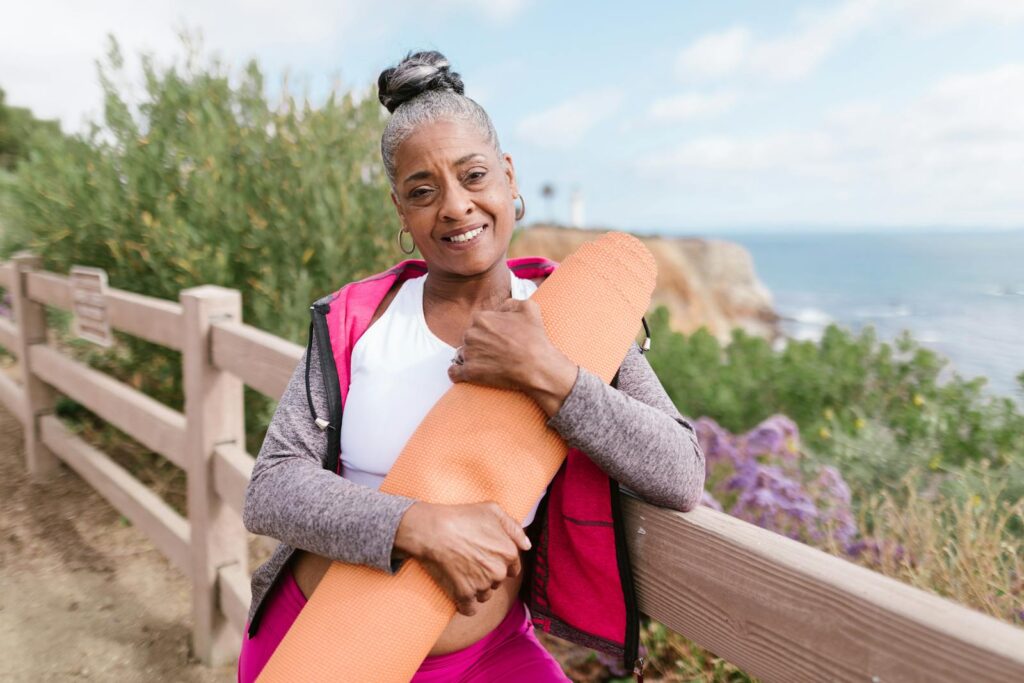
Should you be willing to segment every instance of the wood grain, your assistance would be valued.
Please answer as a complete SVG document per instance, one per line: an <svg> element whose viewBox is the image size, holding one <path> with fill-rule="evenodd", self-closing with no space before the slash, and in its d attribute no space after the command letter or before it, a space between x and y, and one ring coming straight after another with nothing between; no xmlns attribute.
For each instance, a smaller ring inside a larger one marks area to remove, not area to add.
<svg viewBox="0 0 1024 683"><path fill-rule="evenodd" d="M43 442L90 485L146 535L174 566L187 574L190 560L190 531L188 522L159 497L106 455L88 444L65 427L57 417L43 416L40 421Z"/></svg>
<svg viewBox="0 0 1024 683"><path fill-rule="evenodd" d="M234 444L217 445L214 450L213 463L213 474L214 488L224 503L241 514L243 507L245 492L251 477L252 470L255 462L254 458Z"/></svg>
<svg viewBox="0 0 1024 683"><path fill-rule="evenodd" d="M5 373L0 370L0 404L20 421L24 429L26 422L25 408L26 404L24 389Z"/></svg>
<svg viewBox="0 0 1024 683"><path fill-rule="evenodd" d="M183 312L183 340L182 359L187 426L188 516L192 531L191 564L193 619L192 641L193 653L206 664L216 666L232 661L238 654L238 634L221 608L218 597L219 569L234 565L246 570L248 560L247 533L239 512L217 494L213 475L216 446L245 447L243 384L239 378L215 366L211 358L212 326L216 321L230 320L240 324L242 312L241 294L237 291L210 285L183 290L178 296Z"/></svg>
<svg viewBox="0 0 1024 683"><path fill-rule="evenodd" d="M21 344L21 338L15 323L4 318L0 318L0 346L9 353L16 356L19 353Z"/></svg>
<svg viewBox="0 0 1024 683"><path fill-rule="evenodd" d="M184 415L168 407L145 394L98 371L71 359L45 344L35 344L29 348L29 363L33 374L73 399L147 447L162 455L179 467L188 470L185 455L186 424Z"/></svg>
<svg viewBox="0 0 1024 683"><path fill-rule="evenodd" d="M7 289L11 289L17 271L16 266L10 262L0 263L0 287Z"/></svg>
<svg viewBox="0 0 1024 683"><path fill-rule="evenodd" d="M296 366L302 358L304 348L262 330L235 322L223 322L213 324L212 339L212 355L214 365L237 376L248 386L275 400L280 399Z"/></svg>
<svg viewBox="0 0 1024 683"><path fill-rule="evenodd" d="M240 636L244 633L251 597L249 574L242 565L232 564L227 566L219 568L217 572L217 589L220 609L226 617L231 627L232 631Z"/></svg>
<svg viewBox="0 0 1024 683"><path fill-rule="evenodd" d="M627 496L625 504L627 534L641 610L662 623L764 681L1024 681L1024 630L732 517L703 507L684 514L652 506Z"/></svg>
<svg viewBox="0 0 1024 683"><path fill-rule="evenodd" d="M105 297L110 326L115 329L175 350L182 349L182 312L180 304L175 302L116 289L109 289ZM29 297L36 302L66 310L72 310L71 287L68 277L47 272L36 272L28 275L27 281Z"/></svg>

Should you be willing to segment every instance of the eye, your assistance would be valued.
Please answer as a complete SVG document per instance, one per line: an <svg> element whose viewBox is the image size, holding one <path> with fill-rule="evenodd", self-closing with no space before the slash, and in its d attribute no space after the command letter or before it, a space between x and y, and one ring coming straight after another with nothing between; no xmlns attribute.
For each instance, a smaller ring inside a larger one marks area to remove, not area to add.
<svg viewBox="0 0 1024 683"><path fill-rule="evenodd" d="M466 176L466 180L469 182L473 182L481 180L485 175L486 177L487 172L483 170L475 170L469 172Z"/></svg>
<svg viewBox="0 0 1024 683"><path fill-rule="evenodd" d="M420 199L427 195L431 189L423 187L412 189L408 195L410 199Z"/></svg>

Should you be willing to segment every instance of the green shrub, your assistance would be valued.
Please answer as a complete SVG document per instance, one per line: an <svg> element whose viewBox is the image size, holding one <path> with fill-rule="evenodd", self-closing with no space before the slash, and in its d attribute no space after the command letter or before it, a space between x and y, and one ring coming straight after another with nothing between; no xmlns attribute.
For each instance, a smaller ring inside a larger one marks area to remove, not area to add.
<svg viewBox="0 0 1024 683"><path fill-rule="evenodd" d="M671 397L684 414L710 417L732 432L746 431L774 413L786 414L798 424L805 446L822 461L838 465L854 489L869 490L878 485L894 486L910 468L957 478L970 467L985 464L1010 476L1005 497L1024 491L1024 478L1018 479L1021 468L1012 464L1024 461L1024 414L1010 398L984 395L984 378L942 377L947 361L936 353L918 346L906 331L892 344L879 341L870 326L857 335L832 324L819 342L789 341L783 350L773 350L767 340L734 330L730 344L724 346L704 329L687 336L669 330L666 310L660 309L651 317L654 345L649 358Z"/></svg>
<svg viewBox="0 0 1024 683"><path fill-rule="evenodd" d="M394 238L397 226L379 156L379 141L384 122L381 107L372 96L361 99L352 93L331 92L321 107L299 100L286 89L275 104L267 100L263 73L254 61L235 74L214 58L208 58L186 37L184 61L159 68L149 57L143 57L144 89L136 95L120 84L130 81L115 39L99 68L105 103L103 119L79 136L36 135L27 158L6 181L3 254L25 247L41 255L46 269L65 273L73 263L105 268L112 287L174 300L182 288L214 283L242 291L245 322L296 342L305 342L310 302L347 282L385 267L399 257ZM112 353L82 350L92 363L125 380L144 368L161 370L145 379L147 393L171 405L181 402L178 354L121 334L122 348ZM250 447L269 418L269 404L249 396Z"/></svg>
<svg viewBox="0 0 1024 683"><path fill-rule="evenodd" d="M778 411L795 419L809 444L819 446L829 440L836 429L855 434L867 419L877 419L891 429L900 444L933 437L945 456L958 463L989 458L1002 463L1024 451L1024 416L1011 399L983 395L984 378L967 380L955 375L940 383L939 375L948 362L936 353L918 346L906 332L893 344L878 341L870 326L857 335L831 324L820 342L790 341L782 351L773 351L765 339L734 330L730 344L724 347L703 328L689 337L669 330L666 311L661 308L651 317L656 343L649 359L679 408L690 415L708 415L733 432L745 430Z"/></svg>

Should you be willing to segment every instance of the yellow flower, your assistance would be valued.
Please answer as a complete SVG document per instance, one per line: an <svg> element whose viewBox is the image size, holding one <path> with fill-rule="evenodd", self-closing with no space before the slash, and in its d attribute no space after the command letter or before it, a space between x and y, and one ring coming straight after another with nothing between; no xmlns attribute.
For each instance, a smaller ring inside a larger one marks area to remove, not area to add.
<svg viewBox="0 0 1024 683"><path fill-rule="evenodd" d="M824 416L826 420L830 421L834 419L834 413L832 408L825 408L823 412L823 416Z"/></svg>
<svg viewBox="0 0 1024 683"><path fill-rule="evenodd" d="M929 461L928 465L929 469L934 470L939 469L941 461L939 455L935 454Z"/></svg>
<svg viewBox="0 0 1024 683"><path fill-rule="evenodd" d="M831 437L831 433L829 429L825 427L821 427L819 431L819 436L823 439L828 439Z"/></svg>
<svg viewBox="0 0 1024 683"><path fill-rule="evenodd" d="M925 401L924 397L919 394L914 394L913 401L914 405L919 407L924 405Z"/></svg>
<svg viewBox="0 0 1024 683"><path fill-rule="evenodd" d="M977 507L981 502L981 498L979 494L973 494L969 500L970 507Z"/></svg>
<svg viewBox="0 0 1024 683"><path fill-rule="evenodd" d="M855 428L859 430L863 429L866 425L866 423L864 419L857 417L854 423Z"/></svg>

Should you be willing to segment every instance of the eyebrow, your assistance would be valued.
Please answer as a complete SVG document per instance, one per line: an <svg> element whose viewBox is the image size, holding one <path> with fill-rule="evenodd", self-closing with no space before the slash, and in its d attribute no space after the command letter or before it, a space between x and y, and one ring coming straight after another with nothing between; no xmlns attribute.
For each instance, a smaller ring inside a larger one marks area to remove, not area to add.
<svg viewBox="0 0 1024 683"><path fill-rule="evenodd" d="M422 170L409 175L403 180L403 184L413 180L419 180L432 176L431 172L426 170ZM484 157L483 153L473 152L462 157L455 161L454 166L460 166L477 157Z"/></svg>

